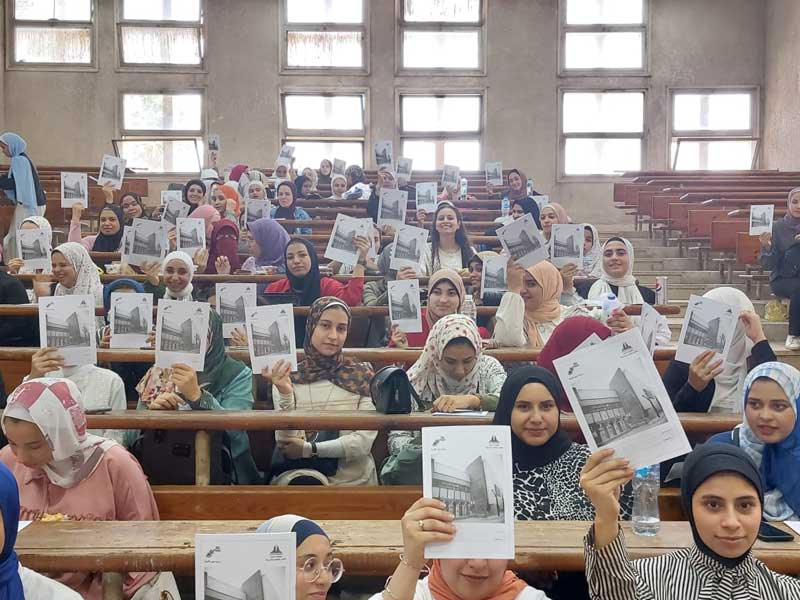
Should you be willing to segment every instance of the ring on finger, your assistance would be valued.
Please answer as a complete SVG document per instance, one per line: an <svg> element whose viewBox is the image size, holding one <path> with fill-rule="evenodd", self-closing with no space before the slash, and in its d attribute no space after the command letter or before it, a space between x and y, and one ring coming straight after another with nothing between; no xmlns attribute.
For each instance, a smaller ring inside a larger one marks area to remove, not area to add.
<svg viewBox="0 0 800 600"><path fill-rule="evenodd" d="M418 523L420 531L425 531L425 527L424 520L419 520Z"/></svg>

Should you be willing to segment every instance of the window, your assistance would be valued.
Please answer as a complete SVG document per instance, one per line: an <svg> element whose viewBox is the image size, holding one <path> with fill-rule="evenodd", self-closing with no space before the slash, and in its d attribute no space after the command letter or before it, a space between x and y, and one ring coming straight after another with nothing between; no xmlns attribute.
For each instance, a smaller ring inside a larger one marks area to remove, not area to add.
<svg viewBox="0 0 800 600"><path fill-rule="evenodd" d="M203 28L203 7L202 0L121 0L121 13L118 25L120 64L124 67L159 66L186 68L201 68L203 64L204 43Z"/></svg>
<svg viewBox="0 0 800 600"><path fill-rule="evenodd" d="M123 93L121 100L121 140L115 140L116 152L127 161L127 166L132 169L151 173L196 173L200 171L204 136L203 95L197 91L185 92L157 93Z"/></svg>
<svg viewBox="0 0 800 600"><path fill-rule="evenodd" d="M284 14L282 29L282 70L300 70L325 71L332 69L366 72L368 63L368 52L366 4L365 0L283 0Z"/></svg>
<svg viewBox="0 0 800 600"><path fill-rule="evenodd" d="M463 170L478 170L482 169L481 150L483 115L482 95L465 93L461 95L426 95L400 94L401 155L412 159L414 171L440 170L444 164L457 165Z"/></svg>
<svg viewBox="0 0 800 600"><path fill-rule="evenodd" d="M722 90L671 90L671 165L673 169L686 170L703 170L716 169L725 170L754 169L759 148L758 128L758 90L752 88Z"/></svg>
<svg viewBox="0 0 800 600"><path fill-rule="evenodd" d="M625 74L643 75L647 72L647 0L561 0L559 74L595 74L599 70L612 71Z"/></svg>
<svg viewBox="0 0 800 600"><path fill-rule="evenodd" d="M584 176L613 175L618 172L640 170L643 161L642 156L644 128L644 93L640 91L607 92L603 91L561 91L561 173L566 176Z"/></svg>
<svg viewBox="0 0 800 600"><path fill-rule="evenodd" d="M11 0L8 6L10 13L10 21L12 32L9 38L9 65L45 67L60 66L91 68L95 67L95 48L94 18L95 6L93 0Z"/></svg>
<svg viewBox="0 0 800 600"><path fill-rule="evenodd" d="M400 58L399 71L450 73L458 74L466 72L471 74L484 72L484 4L482 0L398 0L399 27L398 54Z"/></svg>
<svg viewBox="0 0 800 600"><path fill-rule="evenodd" d="M286 92L282 94L283 128L283 142L295 147L295 167L299 169L306 167L318 168L322 159L340 158L350 164L363 165L365 130L366 132L366 91L360 91L349 93L313 92Z"/></svg>

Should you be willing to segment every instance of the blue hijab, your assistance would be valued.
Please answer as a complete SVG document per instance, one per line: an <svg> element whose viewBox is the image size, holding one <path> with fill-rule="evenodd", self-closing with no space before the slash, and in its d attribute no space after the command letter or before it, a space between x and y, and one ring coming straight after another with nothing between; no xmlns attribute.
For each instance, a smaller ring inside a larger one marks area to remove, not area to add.
<svg viewBox="0 0 800 600"><path fill-rule="evenodd" d="M22 155L26 148L26 141L14 132L6 132L0 135L0 140L7 146L11 155L10 174L14 180L15 190L6 190L6 195L18 204L22 204L32 211L37 210L37 200L32 167L30 160Z"/></svg>
<svg viewBox="0 0 800 600"><path fill-rule="evenodd" d="M145 293L144 287L138 282L132 279L123 278L121 279L117 279L104 286L103 293L103 301L104 311L107 320L110 308L111 294L119 288L124 287L132 289L137 293Z"/></svg>
<svg viewBox="0 0 800 600"><path fill-rule="evenodd" d="M296 535L296 547L299 547L306 539L312 535L319 535L328 537L324 530L315 522L300 516L290 514L286 514L272 518L262 523L257 529L257 533L287 533L294 532Z"/></svg>
<svg viewBox="0 0 800 600"><path fill-rule="evenodd" d="M18 485L14 476L5 465L0 464L0 511L2 515L5 536L0 554L0 600L18 600L24 597L23 587L19 575L19 563L14 548L17 536L20 510Z"/></svg>

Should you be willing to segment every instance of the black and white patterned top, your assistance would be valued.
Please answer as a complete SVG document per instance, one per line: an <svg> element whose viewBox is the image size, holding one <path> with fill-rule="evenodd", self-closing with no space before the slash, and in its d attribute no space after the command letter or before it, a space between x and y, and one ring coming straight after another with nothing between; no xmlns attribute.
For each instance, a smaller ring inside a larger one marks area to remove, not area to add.
<svg viewBox="0 0 800 600"><path fill-rule="evenodd" d="M587 446L573 442L566 451L553 461L545 465L528 470L521 470L515 462L513 470L514 502L515 516L517 520L583 520L590 521L594 519L594 508L579 484L580 473L591 453ZM620 498L622 519L630 519L632 504L631 484L624 488Z"/></svg>

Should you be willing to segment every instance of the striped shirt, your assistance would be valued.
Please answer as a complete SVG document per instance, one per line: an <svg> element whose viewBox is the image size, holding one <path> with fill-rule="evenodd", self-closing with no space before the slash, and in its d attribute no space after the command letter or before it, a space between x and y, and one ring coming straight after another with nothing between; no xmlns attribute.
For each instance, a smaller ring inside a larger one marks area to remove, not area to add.
<svg viewBox="0 0 800 600"><path fill-rule="evenodd" d="M669 554L630 561L621 528L613 542L599 551L594 546L594 528L592 527L585 539L585 568L591 600L791 600L800 598L800 580L771 571L750 553L736 568L727 568L701 552L695 545Z"/></svg>

